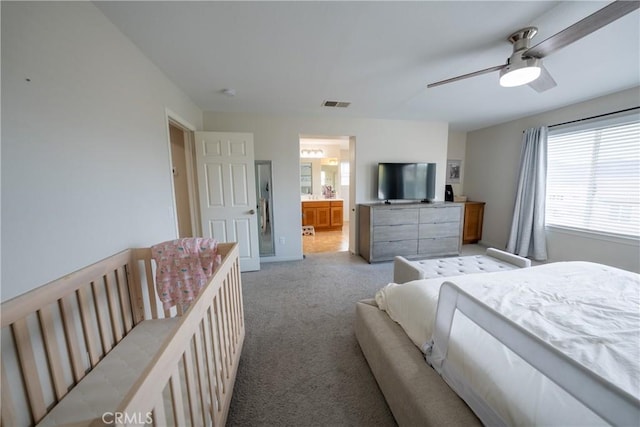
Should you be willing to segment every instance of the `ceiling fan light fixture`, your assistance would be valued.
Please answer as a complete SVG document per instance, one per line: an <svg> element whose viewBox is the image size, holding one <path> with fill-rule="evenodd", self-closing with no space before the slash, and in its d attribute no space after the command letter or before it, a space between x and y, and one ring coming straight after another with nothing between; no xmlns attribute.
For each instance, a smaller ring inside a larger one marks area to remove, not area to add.
<svg viewBox="0 0 640 427"><path fill-rule="evenodd" d="M506 87L514 87L527 84L537 79L541 74L540 60L537 58L530 58L509 64L500 71L500 77L499 81L501 86Z"/></svg>

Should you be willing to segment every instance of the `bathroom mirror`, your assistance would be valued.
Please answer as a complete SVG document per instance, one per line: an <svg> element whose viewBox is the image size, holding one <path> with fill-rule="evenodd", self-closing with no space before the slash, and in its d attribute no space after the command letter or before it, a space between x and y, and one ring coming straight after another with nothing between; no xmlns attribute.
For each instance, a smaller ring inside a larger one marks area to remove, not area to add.
<svg viewBox="0 0 640 427"><path fill-rule="evenodd" d="M334 191L338 184L337 175L338 177L338 165L321 165L321 186L331 186Z"/></svg>
<svg viewBox="0 0 640 427"><path fill-rule="evenodd" d="M313 193L312 177L312 163L308 162L301 162L300 165L300 169L301 195L307 195Z"/></svg>
<svg viewBox="0 0 640 427"><path fill-rule="evenodd" d="M275 255L275 248L273 234L273 211L272 188L272 165L271 161L255 160L255 167L258 220L259 234L259 253L261 257Z"/></svg>

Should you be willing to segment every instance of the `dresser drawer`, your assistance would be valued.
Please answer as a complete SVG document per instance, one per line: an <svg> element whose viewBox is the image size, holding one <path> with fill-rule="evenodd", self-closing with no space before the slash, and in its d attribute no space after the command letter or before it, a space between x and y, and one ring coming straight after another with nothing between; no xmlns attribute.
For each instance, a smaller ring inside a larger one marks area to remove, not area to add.
<svg viewBox="0 0 640 427"><path fill-rule="evenodd" d="M408 224L404 225L376 226L373 227L373 241L376 242L391 241L406 240L417 239L418 235L418 224Z"/></svg>
<svg viewBox="0 0 640 427"><path fill-rule="evenodd" d="M458 222L459 223L461 219L461 208L456 206L457 207L429 208L420 208L419 219L421 224L426 223Z"/></svg>
<svg viewBox="0 0 640 427"><path fill-rule="evenodd" d="M331 202L329 201L303 201L302 203L302 207L305 208L326 208L331 206Z"/></svg>
<svg viewBox="0 0 640 427"><path fill-rule="evenodd" d="M458 254L460 241L459 237L446 237L448 238L430 239L420 239L418 243L418 254L426 256L441 256L445 255Z"/></svg>
<svg viewBox="0 0 640 427"><path fill-rule="evenodd" d="M419 224L419 238L429 238L452 237L456 237L460 235L460 222L445 222L443 223L439 223Z"/></svg>
<svg viewBox="0 0 640 427"><path fill-rule="evenodd" d="M418 240L403 240L405 241L387 242L379 242L373 244L373 259L377 260L384 260L393 259L395 255L408 256L415 255L418 248Z"/></svg>
<svg viewBox="0 0 640 427"><path fill-rule="evenodd" d="M373 210L373 219L372 223L377 226L384 225L414 224L418 224L419 211L416 207L412 209L377 209Z"/></svg>

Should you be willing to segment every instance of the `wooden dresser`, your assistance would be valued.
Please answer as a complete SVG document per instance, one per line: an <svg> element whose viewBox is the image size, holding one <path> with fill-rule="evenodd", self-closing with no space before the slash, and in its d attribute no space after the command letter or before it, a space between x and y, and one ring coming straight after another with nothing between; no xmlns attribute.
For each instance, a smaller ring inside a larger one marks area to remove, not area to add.
<svg viewBox="0 0 640 427"><path fill-rule="evenodd" d="M454 255L459 255L461 247L463 203L441 203L432 204L410 203L401 203L388 205L382 204L359 204L359 254L369 262L386 261L392 260L397 254L412 259Z"/></svg>
<svg viewBox="0 0 640 427"><path fill-rule="evenodd" d="M465 208L464 213L463 240L464 244L476 243L482 239L483 218L485 202L468 201L464 203Z"/></svg>

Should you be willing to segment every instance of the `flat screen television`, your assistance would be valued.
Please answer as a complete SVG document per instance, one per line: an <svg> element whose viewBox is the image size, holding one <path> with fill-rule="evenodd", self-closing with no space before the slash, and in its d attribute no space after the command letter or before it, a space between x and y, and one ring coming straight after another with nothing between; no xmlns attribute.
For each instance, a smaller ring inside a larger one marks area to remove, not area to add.
<svg viewBox="0 0 640 427"><path fill-rule="evenodd" d="M436 163L378 163L378 199L387 201L392 200L419 200L425 202L433 202L435 197Z"/></svg>

